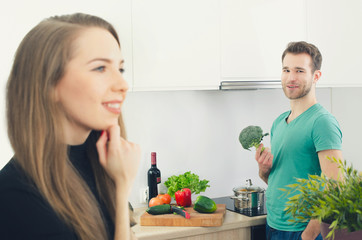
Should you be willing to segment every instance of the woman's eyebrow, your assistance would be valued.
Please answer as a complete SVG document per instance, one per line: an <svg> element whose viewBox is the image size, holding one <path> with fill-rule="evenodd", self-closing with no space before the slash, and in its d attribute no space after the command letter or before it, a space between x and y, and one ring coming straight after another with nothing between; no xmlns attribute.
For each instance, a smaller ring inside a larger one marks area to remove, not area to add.
<svg viewBox="0 0 362 240"><path fill-rule="evenodd" d="M86 63L88 64L92 62L99 61L108 62L106 63L110 63L113 61L111 59L105 58L96 58L92 59ZM123 64L124 62L123 58L120 62L120 64Z"/></svg>

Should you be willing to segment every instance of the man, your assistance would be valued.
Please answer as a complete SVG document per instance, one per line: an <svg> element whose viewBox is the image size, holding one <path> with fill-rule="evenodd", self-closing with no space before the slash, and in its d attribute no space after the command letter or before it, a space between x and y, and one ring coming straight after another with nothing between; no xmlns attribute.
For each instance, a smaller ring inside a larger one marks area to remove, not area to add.
<svg viewBox="0 0 362 240"><path fill-rule="evenodd" d="M271 150L267 148L261 153L262 144L257 150L255 157L259 166L259 175L268 185L266 194L267 216L267 238L280 240L287 239L323 239L320 235L320 225L318 220L312 220L308 223L290 223L291 216L284 211L287 197L282 196L281 188L296 182L296 178L308 178L309 174L319 174L323 173L328 177L337 179L338 173L337 165L328 160L327 156L343 159L341 150L342 136L338 123L332 115L317 102L315 93L316 85L321 76L321 67L322 57L319 51L314 45L304 42L290 42L282 56L282 73L281 80L284 93L290 101L291 110L280 115L274 122L271 129Z"/></svg>

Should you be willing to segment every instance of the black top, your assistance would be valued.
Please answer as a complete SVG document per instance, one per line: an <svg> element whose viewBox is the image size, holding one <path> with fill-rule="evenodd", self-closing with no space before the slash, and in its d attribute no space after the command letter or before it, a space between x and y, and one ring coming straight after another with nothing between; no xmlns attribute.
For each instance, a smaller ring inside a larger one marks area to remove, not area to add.
<svg viewBox="0 0 362 240"><path fill-rule="evenodd" d="M41 196L39 192L26 177L21 168L17 166L16 162L12 159L0 172L0 239L5 240L60 240L78 240L77 236L72 228L67 226L57 215L45 199ZM106 222L107 230L109 235L109 239L113 239L114 235L114 225L106 208L102 201L100 201L99 195L96 189L96 185L95 180L91 166L86 155L85 145L71 146L69 157L74 166L79 172L86 182L100 204L101 209Z"/></svg>

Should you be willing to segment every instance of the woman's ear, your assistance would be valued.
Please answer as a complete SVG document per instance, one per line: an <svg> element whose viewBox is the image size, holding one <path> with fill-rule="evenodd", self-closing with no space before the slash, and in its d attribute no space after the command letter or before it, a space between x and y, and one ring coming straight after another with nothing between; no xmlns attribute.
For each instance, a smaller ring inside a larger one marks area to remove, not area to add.
<svg viewBox="0 0 362 240"><path fill-rule="evenodd" d="M314 73L313 79L313 83L317 83L317 82L321 77L322 74L320 70L316 70Z"/></svg>

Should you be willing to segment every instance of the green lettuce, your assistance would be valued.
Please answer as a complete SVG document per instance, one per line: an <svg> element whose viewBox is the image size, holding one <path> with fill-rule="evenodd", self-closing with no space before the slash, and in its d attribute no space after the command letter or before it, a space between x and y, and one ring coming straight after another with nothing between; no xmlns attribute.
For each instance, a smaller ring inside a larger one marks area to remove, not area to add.
<svg viewBox="0 0 362 240"><path fill-rule="evenodd" d="M179 175L178 176L174 175L168 178L166 182L164 183L165 185L168 189L168 193L171 197L175 198L175 192L184 188L188 188L190 189L192 193L198 194L205 191L207 187L211 187L208 185L209 181L204 179L204 180L199 181L199 176L195 174L190 171L189 171Z"/></svg>

